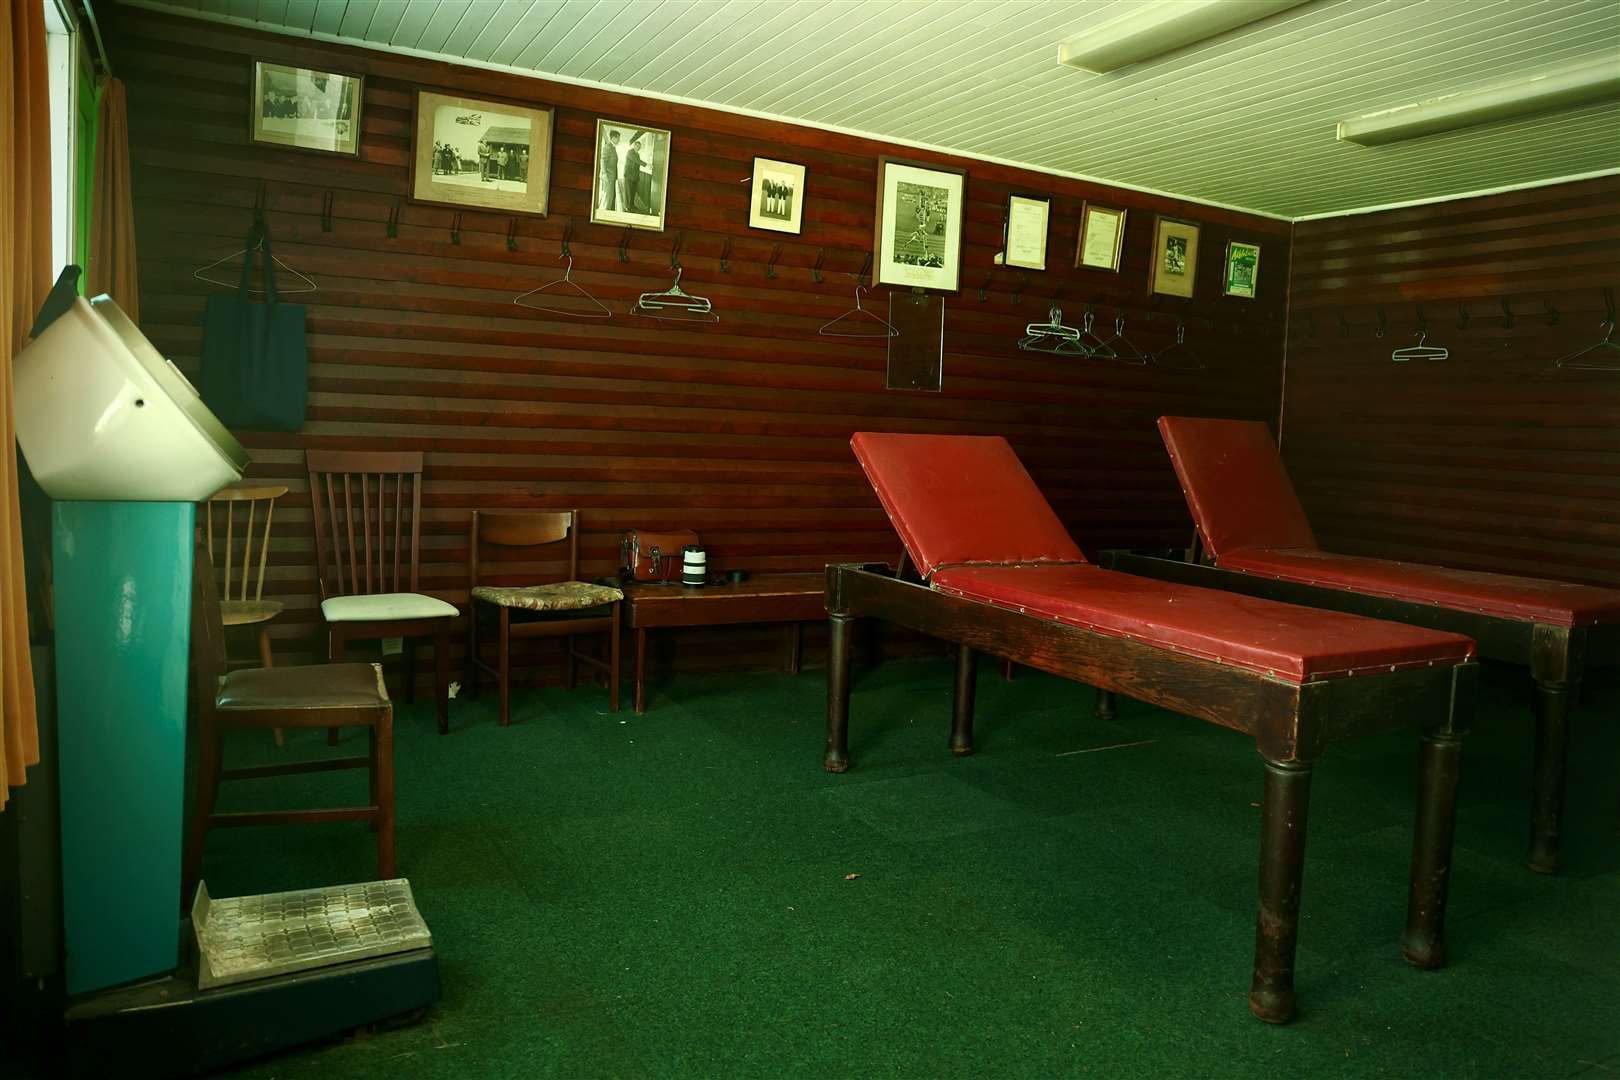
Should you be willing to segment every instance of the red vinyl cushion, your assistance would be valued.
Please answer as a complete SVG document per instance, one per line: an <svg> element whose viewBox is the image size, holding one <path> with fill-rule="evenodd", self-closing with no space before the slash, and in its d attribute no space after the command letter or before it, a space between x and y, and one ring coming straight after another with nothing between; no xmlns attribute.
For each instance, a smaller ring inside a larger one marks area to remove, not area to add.
<svg viewBox="0 0 1620 1080"><path fill-rule="evenodd" d="M1006 441L1000 437L924 435L859 432L853 436L851 446L919 573L926 577L942 566L964 564L1085 563L1085 558Z"/></svg>
<svg viewBox="0 0 1620 1080"><path fill-rule="evenodd" d="M1474 641L1461 635L1150 579L1088 565L948 568L935 573L931 586L938 591L1297 682L1462 662L1474 656Z"/></svg>
<svg viewBox="0 0 1620 1080"><path fill-rule="evenodd" d="M1330 553L1315 549L1244 549L1225 555L1218 560L1219 567L1290 581L1516 619L1571 627L1620 622L1620 590L1562 582Z"/></svg>
<svg viewBox="0 0 1620 1080"><path fill-rule="evenodd" d="M1262 422L1165 416L1159 419L1158 426L1177 473L1191 513L1209 551L1218 558L1241 547L1316 548L1317 543L1267 426Z"/></svg>

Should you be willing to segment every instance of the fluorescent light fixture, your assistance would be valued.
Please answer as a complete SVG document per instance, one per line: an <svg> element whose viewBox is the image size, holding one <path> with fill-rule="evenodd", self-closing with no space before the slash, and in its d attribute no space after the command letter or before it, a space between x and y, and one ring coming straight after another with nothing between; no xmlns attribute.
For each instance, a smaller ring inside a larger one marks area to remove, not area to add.
<svg viewBox="0 0 1620 1080"><path fill-rule="evenodd" d="M1059 61L1063 64L1096 73L1105 73L1182 48L1270 16L1301 4L1306 0L1155 0L1137 5L1129 14L1059 43Z"/></svg>
<svg viewBox="0 0 1620 1080"><path fill-rule="evenodd" d="M1480 90L1461 92L1414 104L1386 110L1337 123L1337 140L1372 146L1530 114L1570 108L1600 101L1620 99L1620 55L1549 72Z"/></svg>

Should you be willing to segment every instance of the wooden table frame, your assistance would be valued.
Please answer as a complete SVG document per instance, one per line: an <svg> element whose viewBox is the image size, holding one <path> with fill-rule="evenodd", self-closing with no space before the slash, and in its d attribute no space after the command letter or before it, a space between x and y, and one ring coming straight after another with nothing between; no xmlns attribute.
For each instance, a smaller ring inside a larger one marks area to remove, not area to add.
<svg viewBox="0 0 1620 1080"><path fill-rule="evenodd" d="M830 628L825 769L847 771L851 643L855 618L877 618L958 644L955 697L949 747L956 754L971 753L977 651L1016 659L1020 663L1253 735L1264 763L1258 919L1249 1008L1261 1020L1283 1024L1295 1015L1294 967L1309 792L1313 765L1328 744L1342 737L1412 726L1423 726L1418 799L1403 955L1414 966L1437 969L1445 963L1444 918L1454 830L1461 738L1473 713L1478 664L1468 662L1298 683L942 593L895 578L886 568L837 564L827 568L827 606Z"/></svg>
<svg viewBox="0 0 1620 1080"><path fill-rule="evenodd" d="M1147 577L1290 603L1389 620L1467 635L1476 641L1479 657L1527 668L1536 686L1535 711L1536 724L1530 838L1526 864L1537 872L1556 873L1559 868L1569 742L1568 711L1586 667L1620 664L1620 624L1573 628L1314 585L1279 580L1256 573L1227 570L1205 564L1123 551L1106 551L1101 558L1105 567Z"/></svg>
<svg viewBox="0 0 1620 1080"><path fill-rule="evenodd" d="M797 675L801 659L801 622L822 619L826 613L823 575L817 572L759 573L740 583L729 582L692 587L671 583L630 582L624 583L626 617L635 634L634 708L637 715L645 712L646 643L649 629L779 622L786 623L784 671Z"/></svg>

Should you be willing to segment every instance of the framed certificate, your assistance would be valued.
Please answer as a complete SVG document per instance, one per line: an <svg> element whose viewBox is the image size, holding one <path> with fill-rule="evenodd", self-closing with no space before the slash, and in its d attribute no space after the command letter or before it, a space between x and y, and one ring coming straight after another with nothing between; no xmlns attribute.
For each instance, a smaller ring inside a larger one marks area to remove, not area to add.
<svg viewBox="0 0 1620 1080"><path fill-rule="evenodd" d="M1083 205L1075 258L1075 267L1094 268L1119 271L1126 216L1126 211L1087 203Z"/></svg>
<svg viewBox="0 0 1620 1080"><path fill-rule="evenodd" d="M1232 241L1227 244L1224 278L1224 295L1251 298L1256 296L1258 273L1259 245L1236 241Z"/></svg>
<svg viewBox="0 0 1620 1080"><path fill-rule="evenodd" d="M1156 220L1151 286L1153 293L1189 298L1193 296L1197 265L1200 228L1197 224L1160 215Z"/></svg>
<svg viewBox="0 0 1620 1080"><path fill-rule="evenodd" d="M1014 194L1010 194L1005 216L1003 260L1005 266L1039 270L1045 270L1050 203L1049 198Z"/></svg>

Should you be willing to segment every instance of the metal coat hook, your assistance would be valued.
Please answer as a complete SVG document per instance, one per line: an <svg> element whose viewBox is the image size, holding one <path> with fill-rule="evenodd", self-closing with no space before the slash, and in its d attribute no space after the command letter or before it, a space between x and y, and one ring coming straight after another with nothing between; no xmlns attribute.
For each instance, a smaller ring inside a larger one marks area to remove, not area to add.
<svg viewBox="0 0 1620 1080"><path fill-rule="evenodd" d="M1347 338L1351 329L1342 309L1335 309L1341 337Z"/></svg>
<svg viewBox="0 0 1620 1080"><path fill-rule="evenodd" d="M1426 316L1420 303L1414 303L1417 331L1422 334L1426 334L1427 328Z"/></svg>
<svg viewBox="0 0 1620 1080"><path fill-rule="evenodd" d="M1023 274L1011 295L1012 300L1015 305L1021 304L1022 297L1025 290L1030 282L1030 276L1027 274Z"/></svg>
<svg viewBox="0 0 1620 1080"><path fill-rule="evenodd" d="M776 276L775 266L782 252L782 243L776 243L773 248L772 252L765 268L765 275L767 279L774 279Z"/></svg>
<svg viewBox="0 0 1620 1080"><path fill-rule="evenodd" d="M1457 326L1459 330L1466 329L1470 320L1470 315L1465 304L1459 304Z"/></svg>
<svg viewBox="0 0 1620 1080"><path fill-rule="evenodd" d="M858 284L862 287L866 287L868 278L872 265L873 257L871 252L866 252L860 271L856 275Z"/></svg>
<svg viewBox="0 0 1620 1080"><path fill-rule="evenodd" d="M323 232L331 232L333 227L333 215L335 203L335 193L329 188L323 195L321 215L321 228Z"/></svg>
<svg viewBox="0 0 1620 1080"><path fill-rule="evenodd" d="M989 297L988 290L993 278L993 272L989 272L977 291L978 302L983 303L987 302Z"/></svg>
<svg viewBox="0 0 1620 1080"><path fill-rule="evenodd" d="M730 257L732 253L732 239L728 235L719 258L719 271L729 273L730 271Z"/></svg>
<svg viewBox="0 0 1620 1080"><path fill-rule="evenodd" d="M518 250L517 242L518 218L514 216L510 219L506 237L506 244L507 250L514 252Z"/></svg>
<svg viewBox="0 0 1620 1080"><path fill-rule="evenodd" d="M570 243L576 221L570 217L565 226L561 239L561 243L560 256L566 258L571 258L571 254Z"/></svg>
<svg viewBox="0 0 1620 1080"><path fill-rule="evenodd" d="M1375 332L1375 336L1380 339L1386 336L1388 325L1387 317L1384 310L1381 306L1376 309L1377 315L1377 327Z"/></svg>
<svg viewBox="0 0 1620 1080"><path fill-rule="evenodd" d="M1544 299L1544 304L1547 325L1555 327L1558 323L1561 316L1550 300Z"/></svg>
<svg viewBox="0 0 1620 1080"><path fill-rule="evenodd" d="M1501 304L1503 313L1502 324L1504 329L1511 330L1514 325L1514 314L1507 299L1502 299Z"/></svg>
<svg viewBox="0 0 1620 1080"><path fill-rule="evenodd" d="M256 224L262 223L267 200L266 183L261 180L257 186L253 212L253 219Z"/></svg>
<svg viewBox="0 0 1620 1080"><path fill-rule="evenodd" d="M395 198L388 216L386 228L388 238L392 239L397 238L401 207L401 202L400 198Z"/></svg>
<svg viewBox="0 0 1620 1080"><path fill-rule="evenodd" d="M454 216L451 227L451 238L452 244L457 245L461 244L461 228L463 216L459 211Z"/></svg>
<svg viewBox="0 0 1620 1080"><path fill-rule="evenodd" d="M1307 336L1312 339L1315 339L1317 335L1317 329L1314 318L1314 312L1306 312Z"/></svg>
<svg viewBox="0 0 1620 1080"><path fill-rule="evenodd" d="M682 267L678 257L683 245L684 239L684 231L678 231L673 238L670 256L670 268L679 271ZM677 284L679 279L677 276Z"/></svg>
<svg viewBox="0 0 1620 1080"><path fill-rule="evenodd" d="M817 261L812 268L812 273L813 281L818 284L823 283L823 273L822 273L826 258L826 250L823 246L820 250Z"/></svg>
<svg viewBox="0 0 1620 1080"><path fill-rule="evenodd" d="M630 261L629 250L629 245L632 233L632 229L627 226L623 232L619 246L619 261L626 264Z"/></svg>

